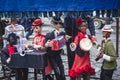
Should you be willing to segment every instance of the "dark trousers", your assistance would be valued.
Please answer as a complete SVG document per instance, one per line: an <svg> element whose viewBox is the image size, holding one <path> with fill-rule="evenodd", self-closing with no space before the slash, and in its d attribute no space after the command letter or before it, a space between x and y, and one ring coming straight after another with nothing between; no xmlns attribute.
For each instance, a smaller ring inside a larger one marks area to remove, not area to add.
<svg viewBox="0 0 120 80"><path fill-rule="evenodd" d="M53 56L49 56L49 59L55 74L56 78L56 80L66 80L64 71L64 67L62 61L60 54L56 54Z"/></svg>
<svg viewBox="0 0 120 80"><path fill-rule="evenodd" d="M15 78L17 78L14 80L28 80L28 69L26 68L17 68L15 72L16 72Z"/></svg>
<svg viewBox="0 0 120 80"><path fill-rule="evenodd" d="M72 52L70 48L71 47L69 47L71 42L66 42L67 50L68 62L68 68L71 69L74 62L75 52ZM75 78L70 78L70 80L75 80Z"/></svg>
<svg viewBox="0 0 120 80"><path fill-rule="evenodd" d="M113 70L109 70L101 69L100 80L112 80L112 77L114 69Z"/></svg>
<svg viewBox="0 0 120 80"><path fill-rule="evenodd" d="M68 65L69 69L71 69L74 62L75 52L72 52L69 46L70 46L70 42L67 42L66 44L67 48L67 52L68 60Z"/></svg>

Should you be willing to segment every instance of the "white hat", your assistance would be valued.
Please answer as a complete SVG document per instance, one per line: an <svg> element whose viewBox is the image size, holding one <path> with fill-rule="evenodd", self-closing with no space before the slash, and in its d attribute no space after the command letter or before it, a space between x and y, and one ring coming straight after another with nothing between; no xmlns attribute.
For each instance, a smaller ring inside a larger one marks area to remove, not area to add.
<svg viewBox="0 0 120 80"><path fill-rule="evenodd" d="M105 25L102 29L102 31L111 32L113 32L113 28L112 30L111 25Z"/></svg>
<svg viewBox="0 0 120 80"><path fill-rule="evenodd" d="M88 38L83 38L80 42L79 44L81 49L85 51L89 51L92 47L92 43L90 39Z"/></svg>

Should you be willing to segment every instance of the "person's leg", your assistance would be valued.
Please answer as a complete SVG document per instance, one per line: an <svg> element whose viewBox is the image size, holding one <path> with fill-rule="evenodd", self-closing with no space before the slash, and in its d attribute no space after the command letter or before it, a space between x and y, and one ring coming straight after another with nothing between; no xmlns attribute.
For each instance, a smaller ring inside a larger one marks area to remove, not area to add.
<svg viewBox="0 0 120 80"><path fill-rule="evenodd" d="M105 76L104 71L105 70L101 69L100 78L100 80L105 80L104 78Z"/></svg>
<svg viewBox="0 0 120 80"><path fill-rule="evenodd" d="M49 57L50 62L54 71L56 79L59 80L60 80L60 74L59 70L57 66L57 64L54 58L57 56L53 56L55 57Z"/></svg>
<svg viewBox="0 0 120 80"><path fill-rule="evenodd" d="M45 71L45 69L40 70L42 71L42 74L43 80L46 80Z"/></svg>
<svg viewBox="0 0 120 80"><path fill-rule="evenodd" d="M100 76L100 80L112 80L113 71L115 70L106 70L102 69Z"/></svg>
<svg viewBox="0 0 120 80"><path fill-rule="evenodd" d="M28 69L26 68L22 68L22 80L28 80Z"/></svg>
<svg viewBox="0 0 120 80"><path fill-rule="evenodd" d="M61 80L66 80L65 75L65 73L63 63L60 55L58 54L55 59L59 68L60 76L61 76Z"/></svg>
<svg viewBox="0 0 120 80"><path fill-rule="evenodd" d="M90 73L84 73L82 74L83 76L83 80L90 80Z"/></svg>
<svg viewBox="0 0 120 80"><path fill-rule="evenodd" d="M67 50L68 63L68 69L71 69L74 61L75 53L71 51L70 47L68 46L70 46L70 42L66 42ZM71 77L70 80L74 80L76 79Z"/></svg>
<svg viewBox="0 0 120 80"><path fill-rule="evenodd" d="M71 69L73 64L75 55L74 52L72 52L69 46L70 46L70 42L67 42L66 44L67 48L67 52L68 60L68 68Z"/></svg>
<svg viewBox="0 0 120 80"><path fill-rule="evenodd" d="M81 80L81 76L79 76L75 78L78 80Z"/></svg>
<svg viewBox="0 0 120 80"><path fill-rule="evenodd" d="M68 63L68 69L71 69L74 61L75 53L71 51L70 47L69 47L71 42L69 40L67 43L66 41L67 51ZM74 80L76 79L71 77L70 80Z"/></svg>
<svg viewBox="0 0 120 80"><path fill-rule="evenodd" d="M17 68L15 71L16 75L15 73L15 80L22 80L22 73L20 68Z"/></svg>

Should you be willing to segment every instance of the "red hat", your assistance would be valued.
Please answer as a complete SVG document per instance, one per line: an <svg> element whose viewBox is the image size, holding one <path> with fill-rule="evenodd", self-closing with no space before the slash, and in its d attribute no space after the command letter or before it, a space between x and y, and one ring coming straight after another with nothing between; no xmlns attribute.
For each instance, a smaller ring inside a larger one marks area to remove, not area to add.
<svg viewBox="0 0 120 80"><path fill-rule="evenodd" d="M82 22L82 19L81 18L77 18L76 21L77 26L80 26Z"/></svg>
<svg viewBox="0 0 120 80"><path fill-rule="evenodd" d="M42 25L44 23L40 20L42 19L35 19L33 23L32 24L32 25L37 26L38 25Z"/></svg>

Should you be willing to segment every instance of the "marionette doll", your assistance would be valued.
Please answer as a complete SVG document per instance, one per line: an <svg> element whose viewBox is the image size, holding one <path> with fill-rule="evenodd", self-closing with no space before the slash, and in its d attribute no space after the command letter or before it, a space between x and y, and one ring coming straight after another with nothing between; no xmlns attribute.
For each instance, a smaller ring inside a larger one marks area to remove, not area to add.
<svg viewBox="0 0 120 80"><path fill-rule="evenodd" d="M112 80L112 76L114 71L116 68L117 63L116 62L117 55L115 53L115 49L113 43L110 38L110 36L113 31L113 28L112 30L111 25L105 25L102 29L102 35L104 39L101 41L101 45L98 46L99 50L98 52L101 52L96 55L96 60L95 58L96 61L102 58L103 59L103 63L101 69L100 80Z"/></svg>
<svg viewBox="0 0 120 80"><path fill-rule="evenodd" d="M91 74L95 74L95 70L91 67L90 59L90 55L89 50L91 47L91 41L87 40L86 38L90 39L89 38L86 33L87 27L87 25L85 21L80 18L79 17L76 21L76 23L78 27L79 31L75 37L74 42L73 41L70 45L72 51L75 51L75 57L73 65L71 69L70 68L68 74L70 77L77 78L77 80L81 80L80 76L82 75L83 76L83 80L90 80L90 76ZM88 45L87 47L83 47L87 45ZM84 43L84 45L81 44ZM86 42L87 41L89 42Z"/></svg>
<svg viewBox="0 0 120 80"><path fill-rule="evenodd" d="M33 39L33 44L34 42L33 46L34 48L43 53L45 53L44 40L45 42L45 35L40 32L42 32L42 28L43 22L42 23L41 19L35 19L32 24L34 29L33 28L35 35L35 37ZM52 71L52 69L51 65L49 61L49 59L46 55L47 59L47 67L46 65L45 70L46 78L45 76L46 79L44 80L53 80L53 79L50 75ZM39 70L38 70L39 72L41 71Z"/></svg>
<svg viewBox="0 0 120 80"><path fill-rule="evenodd" d="M55 39L60 35L61 35L60 28L62 25L62 20L58 17L54 16L52 20L53 25L55 29L51 32L46 34L45 43L46 51L48 56L53 69L55 74L56 80L66 80L65 75L63 63L61 57L60 53L61 55L61 51L62 49L58 47L57 43L58 45L58 42L56 41L52 41ZM55 44L56 42L56 48L53 46L55 46L54 42Z"/></svg>
<svg viewBox="0 0 120 80"><path fill-rule="evenodd" d="M14 45L16 45L17 44L17 37L16 34L12 33L8 35L7 41L10 43L6 47L2 48L2 50L1 49L2 53L4 53L4 54L2 54L2 62L3 64L7 65L9 62L10 61L10 56L16 52L17 52L17 48ZM5 56L4 55L5 55ZM3 56L4 56L4 57Z"/></svg>
<svg viewBox="0 0 120 80"><path fill-rule="evenodd" d="M5 55L3 59L4 61L3 62L7 65L9 65L10 59L11 61L11 56L18 51L15 45L17 45L18 35L17 37L15 33L10 33L8 36L7 40L9 43L6 48L3 48L2 51L4 54ZM28 69L24 68L14 68L16 74L15 75L15 79L18 80L27 80L28 78Z"/></svg>

